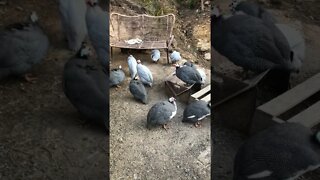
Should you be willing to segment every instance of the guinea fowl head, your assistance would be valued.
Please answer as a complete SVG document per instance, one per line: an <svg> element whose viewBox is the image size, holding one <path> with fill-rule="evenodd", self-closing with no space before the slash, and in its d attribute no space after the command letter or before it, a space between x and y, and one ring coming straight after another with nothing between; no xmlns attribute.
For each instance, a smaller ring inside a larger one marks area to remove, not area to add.
<svg viewBox="0 0 320 180"><path fill-rule="evenodd" d="M171 97L167 100L171 103L173 103L176 99L173 97Z"/></svg>
<svg viewBox="0 0 320 180"><path fill-rule="evenodd" d="M232 1L229 5L230 9L231 7L231 12L234 13L235 11L236 6L242 1L240 0L232 0Z"/></svg>
<svg viewBox="0 0 320 180"><path fill-rule="evenodd" d="M90 56L92 52L91 53L91 48L87 47L87 43L86 42L82 42L81 48L79 50L77 54L77 57L84 59L88 59Z"/></svg>
<svg viewBox="0 0 320 180"><path fill-rule="evenodd" d="M293 53L295 52L291 51L290 53L290 57L289 70L292 72L299 73L302 63L298 56Z"/></svg>
<svg viewBox="0 0 320 180"><path fill-rule="evenodd" d="M320 131L317 131L314 135L314 139L317 144L320 145Z"/></svg>
<svg viewBox="0 0 320 180"><path fill-rule="evenodd" d="M89 6L93 7L97 5L98 4L98 0L86 0L86 2Z"/></svg>
<svg viewBox="0 0 320 180"><path fill-rule="evenodd" d="M36 23L38 20L39 19L36 12L34 11L33 10L30 16L31 21L32 23Z"/></svg>
<svg viewBox="0 0 320 180"><path fill-rule="evenodd" d="M212 10L211 17L215 19L216 18L220 17L221 13L221 9L220 9L219 5L214 5Z"/></svg>

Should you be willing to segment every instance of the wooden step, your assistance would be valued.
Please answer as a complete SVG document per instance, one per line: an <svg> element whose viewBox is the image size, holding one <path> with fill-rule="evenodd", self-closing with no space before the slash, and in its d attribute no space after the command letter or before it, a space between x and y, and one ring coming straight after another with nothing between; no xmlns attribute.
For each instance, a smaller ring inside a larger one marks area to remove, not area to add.
<svg viewBox="0 0 320 180"><path fill-rule="evenodd" d="M209 85L205 87L199 91L191 95L190 100L190 102L197 100L202 100L209 103L211 102L211 85Z"/></svg>
<svg viewBox="0 0 320 180"><path fill-rule="evenodd" d="M251 133L253 134L266 128L276 123L293 122L300 123L305 126L311 128L319 123L320 123L320 73L319 73L286 92L266 103L260 106L256 109L251 129Z"/></svg>

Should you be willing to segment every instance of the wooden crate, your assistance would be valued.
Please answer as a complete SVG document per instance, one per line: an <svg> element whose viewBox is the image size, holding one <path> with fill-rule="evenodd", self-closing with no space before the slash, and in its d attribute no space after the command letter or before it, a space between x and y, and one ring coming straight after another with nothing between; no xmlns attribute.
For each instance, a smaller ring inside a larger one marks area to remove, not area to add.
<svg viewBox="0 0 320 180"><path fill-rule="evenodd" d="M174 75L169 75L165 80L166 93L170 96L172 96L179 100L180 101L184 102L188 102L189 97L190 97L192 86L186 86L186 84Z"/></svg>
<svg viewBox="0 0 320 180"><path fill-rule="evenodd" d="M251 128L251 134L254 134L276 123L293 122L301 123L303 125L311 128L316 125L320 122L320 73L319 73L309 79L286 92L266 103L256 108Z"/></svg>

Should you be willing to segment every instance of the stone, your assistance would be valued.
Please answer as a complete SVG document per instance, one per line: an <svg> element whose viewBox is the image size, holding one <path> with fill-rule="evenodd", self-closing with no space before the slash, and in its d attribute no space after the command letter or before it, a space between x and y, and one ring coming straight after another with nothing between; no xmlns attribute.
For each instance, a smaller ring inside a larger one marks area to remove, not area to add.
<svg viewBox="0 0 320 180"><path fill-rule="evenodd" d="M197 47L198 51L205 52L209 51L211 47L211 44L209 42L205 42L201 40L199 40L198 44L197 42Z"/></svg>
<svg viewBox="0 0 320 180"><path fill-rule="evenodd" d="M205 60L209 60L207 61L211 60L211 53L205 53L205 58L204 56Z"/></svg>

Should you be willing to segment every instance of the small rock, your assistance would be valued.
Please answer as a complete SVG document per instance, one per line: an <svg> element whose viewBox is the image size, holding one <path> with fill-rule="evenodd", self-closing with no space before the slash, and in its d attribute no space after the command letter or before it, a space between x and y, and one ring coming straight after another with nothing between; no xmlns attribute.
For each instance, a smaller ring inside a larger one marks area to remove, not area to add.
<svg viewBox="0 0 320 180"><path fill-rule="evenodd" d="M197 43L197 49L200 51L205 52L210 50L211 46L212 45L208 42L203 42L202 40L198 40L200 41Z"/></svg>
<svg viewBox="0 0 320 180"><path fill-rule="evenodd" d="M209 61L211 58L211 53L205 53L205 60Z"/></svg>

